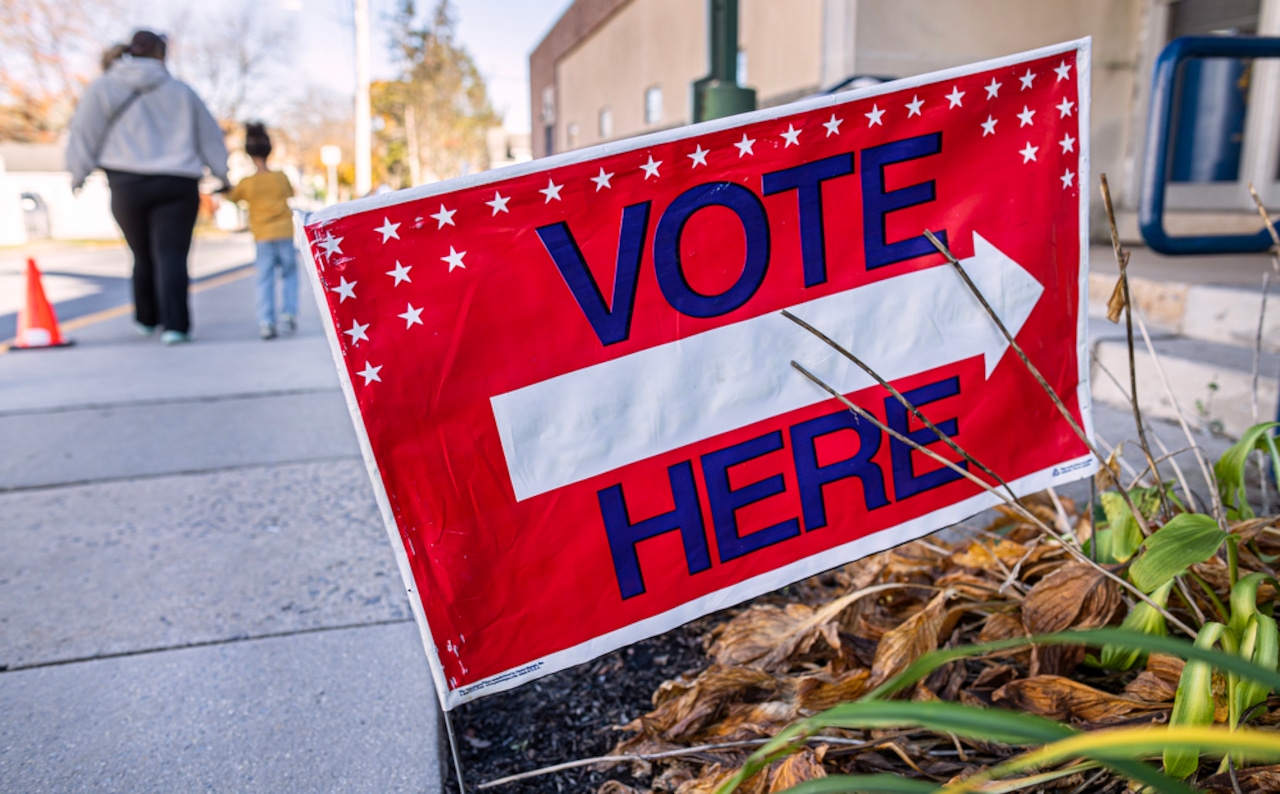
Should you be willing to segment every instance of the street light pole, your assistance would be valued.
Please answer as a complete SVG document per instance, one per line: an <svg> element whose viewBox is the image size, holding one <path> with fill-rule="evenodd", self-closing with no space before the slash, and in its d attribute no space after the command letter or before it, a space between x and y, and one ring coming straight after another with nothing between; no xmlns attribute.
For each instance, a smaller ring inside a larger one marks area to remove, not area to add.
<svg viewBox="0 0 1280 794"><path fill-rule="evenodd" d="M370 65L369 15L368 0L355 0L354 7L356 70L355 153L355 191L357 196L367 195L372 187L371 146Z"/></svg>

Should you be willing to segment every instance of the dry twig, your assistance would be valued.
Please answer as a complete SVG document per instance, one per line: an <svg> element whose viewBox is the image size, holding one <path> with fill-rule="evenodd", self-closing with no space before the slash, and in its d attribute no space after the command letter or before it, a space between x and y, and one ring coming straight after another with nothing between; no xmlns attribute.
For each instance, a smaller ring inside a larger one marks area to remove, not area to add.
<svg viewBox="0 0 1280 794"><path fill-rule="evenodd" d="M1072 415L1061 399L1040 372L1030 360L976 285L968 275L963 266L946 245L937 238L930 230L926 229L924 234L939 252L943 254L978 300L988 315L993 320L1016 354L1036 380L1080 439L1101 463L1105 458ZM1119 493L1133 514L1137 524L1145 536L1152 532L1146 519L1136 507L1126 491L1119 489Z"/></svg>
<svg viewBox="0 0 1280 794"><path fill-rule="evenodd" d="M872 423L895 439L909 446L954 471L1003 501L1022 517L1056 540L1074 558L1093 568L1163 615L1169 623L1193 638L1197 636L1196 632L1129 582L1088 557L1053 529L1015 500L1011 499L965 469L891 428L862 407L858 406L825 382L793 360L791 365L838 400L856 414Z"/></svg>

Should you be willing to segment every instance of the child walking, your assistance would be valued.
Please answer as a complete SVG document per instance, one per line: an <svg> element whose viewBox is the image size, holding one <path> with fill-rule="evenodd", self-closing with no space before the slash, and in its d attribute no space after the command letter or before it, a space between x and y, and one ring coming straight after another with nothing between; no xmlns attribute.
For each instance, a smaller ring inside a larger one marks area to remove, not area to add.
<svg viewBox="0 0 1280 794"><path fill-rule="evenodd" d="M273 148L264 125L249 122L246 126L245 152L253 159L257 172L238 183L227 195L228 200L248 203L249 225L256 242L257 298L257 316L261 339L268 340L277 337L275 289L277 268L281 285L280 328L285 334L295 331L298 306L298 280L291 211L287 202L294 194L294 188L285 174L268 169L267 159Z"/></svg>

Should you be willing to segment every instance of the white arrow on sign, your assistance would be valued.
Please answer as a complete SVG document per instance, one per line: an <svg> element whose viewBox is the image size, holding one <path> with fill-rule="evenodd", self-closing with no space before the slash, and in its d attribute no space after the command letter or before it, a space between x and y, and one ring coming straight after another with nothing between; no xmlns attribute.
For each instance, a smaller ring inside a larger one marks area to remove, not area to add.
<svg viewBox="0 0 1280 794"><path fill-rule="evenodd" d="M517 501L827 399L828 395L789 367L794 359L845 395L875 384L872 378L814 336L777 313L760 316L572 372L490 398ZM796 305L789 310L859 356L867 365L890 381L982 354L988 378L1009 344L951 267L942 266L899 276ZM974 232L974 255L961 263L1011 333L1017 335L1045 289L1020 265Z"/></svg>

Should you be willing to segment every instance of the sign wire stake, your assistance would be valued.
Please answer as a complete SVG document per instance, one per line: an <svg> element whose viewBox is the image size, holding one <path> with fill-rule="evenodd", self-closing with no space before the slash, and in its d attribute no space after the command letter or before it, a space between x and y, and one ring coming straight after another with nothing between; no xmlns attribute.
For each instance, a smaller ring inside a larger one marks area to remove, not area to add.
<svg viewBox="0 0 1280 794"><path fill-rule="evenodd" d="M458 746L449 711L442 708L442 711L453 762L457 778L460 794L467 794L467 789L464 782L463 773Z"/></svg>

